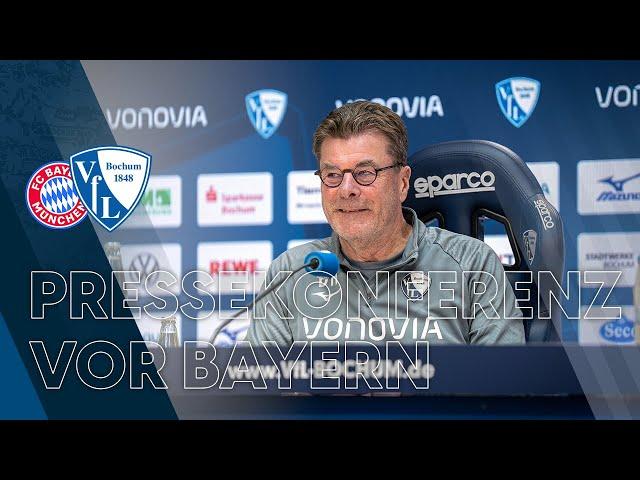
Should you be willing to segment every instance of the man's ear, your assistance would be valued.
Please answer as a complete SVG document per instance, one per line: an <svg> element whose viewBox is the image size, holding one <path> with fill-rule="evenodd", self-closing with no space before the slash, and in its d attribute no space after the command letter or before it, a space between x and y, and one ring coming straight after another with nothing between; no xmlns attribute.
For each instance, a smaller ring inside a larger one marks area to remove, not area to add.
<svg viewBox="0 0 640 480"><path fill-rule="evenodd" d="M401 201L403 202L406 200L408 193L411 174L411 167L407 165L401 167L400 177L401 187Z"/></svg>

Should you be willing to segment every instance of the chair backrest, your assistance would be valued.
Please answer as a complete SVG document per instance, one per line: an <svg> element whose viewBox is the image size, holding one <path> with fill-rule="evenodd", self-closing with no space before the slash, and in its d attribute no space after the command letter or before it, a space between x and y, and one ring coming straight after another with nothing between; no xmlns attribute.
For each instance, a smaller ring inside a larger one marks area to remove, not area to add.
<svg viewBox="0 0 640 480"><path fill-rule="evenodd" d="M559 340L560 324L557 307L553 309L553 321L540 319L539 316L548 316L551 289L559 300L558 288L543 275L543 285L538 285L538 272L550 271L560 284L563 278L565 253L562 221L556 209L547 201L537 180L524 161L512 151L497 143L480 140L467 140L440 143L425 148L411 155L408 162L412 170L410 189L404 205L413 208L425 223L437 218L441 228L484 240L483 220L489 218L503 223L515 258L515 264L504 269L533 273L529 299L519 305L533 307L533 319L524 321L527 342L551 341ZM508 273L515 292L515 283L527 281L529 273ZM537 306L540 294L540 312Z"/></svg>

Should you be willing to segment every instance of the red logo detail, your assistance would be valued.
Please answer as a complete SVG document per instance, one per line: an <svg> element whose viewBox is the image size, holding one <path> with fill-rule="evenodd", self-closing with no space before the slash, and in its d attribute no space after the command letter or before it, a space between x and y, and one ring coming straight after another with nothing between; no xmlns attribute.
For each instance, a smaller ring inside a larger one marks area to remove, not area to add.
<svg viewBox="0 0 640 480"><path fill-rule="evenodd" d="M33 173L27 185L26 192L27 205L34 218L47 227L57 229L65 229L74 226L86 217L87 211L76 192L72 178L69 164L62 162L52 162L41 167Z"/></svg>
<svg viewBox="0 0 640 480"><path fill-rule="evenodd" d="M254 273L258 268L259 263L258 259L226 259L222 260L211 260L209 263L209 273L213 275L217 274L220 272L245 272Z"/></svg>
<svg viewBox="0 0 640 480"><path fill-rule="evenodd" d="M213 186L210 186L209 190L206 193L206 198L207 202L216 202L217 200L217 193Z"/></svg>

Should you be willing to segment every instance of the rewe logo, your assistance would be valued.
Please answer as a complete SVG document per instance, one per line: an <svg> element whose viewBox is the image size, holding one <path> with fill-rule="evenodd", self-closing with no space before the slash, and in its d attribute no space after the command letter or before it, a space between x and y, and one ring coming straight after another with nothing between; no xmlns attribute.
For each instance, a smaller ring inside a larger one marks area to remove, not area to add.
<svg viewBox="0 0 640 480"><path fill-rule="evenodd" d="M640 89L640 85L636 85L632 87L625 85L620 85L616 86L608 86L605 94L599 87L595 87L596 98L601 109L609 108L612 102L616 107L623 108L630 106L638 106L638 92Z"/></svg>
<svg viewBox="0 0 640 480"><path fill-rule="evenodd" d="M490 171L486 171L481 174L474 172L466 173L448 174L443 177L435 176L430 176L426 179L422 177L417 178L414 183L414 188L416 192L415 198L420 198L427 197L432 198L436 196L443 195L473 193L488 191L494 191L495 175Z"/></svg>
<svg viewBox="0 0 640 480"><path fill-rule="evenodd" d="M72 177L78 195L92 217L101 225L109 231L113 231L133 212L147 186L151 164L151 156L143 152L128 147L111 146L95 148L83 151L71 156L70 161Z"/></svg>
<svg viewBox="0 0 640 480"><path fill-rule="evenodd" d="M237 294L240 288L244 288L246 292L257 290L265 278L265 273L273 259L273 244L269 241L252 241L248 242L202 242L197 245L197 269L210 274L214 277L215 281L210 290L223 294Z"/></svg>
<svg viewBox="0 0 640 480"><path fill-rule="evenodd" d="M215 275L222 273L227 275L231 272L245 272L253 273L258 270L259 263L259 259L237 258L235 259L217 259L209 261L209 274Z"/></svg>
<svg viewBox="0 0 640 480"><path fill-rule="evenodd" d="M205 128L208 123L204 106L198 105L193 108L189 106L171 107L160 106L155 108L143 107L137 110L131 107L123 108L117 108L114 114L109 108L105 111L110 128L114 130L121 127L126 130L147 128L150 129L163 129L170 126L173 128L193 128L199 125Z"/></svg>
<svg viewBox="0 0 640 480"><path fill-rule="evenodd" d="M428 118L435 114L440 117L444 117L443 107L442 103L438 95L432 95L429 97L422 96L406 97L391 97L387 99L379 98L373 98L369 101L386 106L392 110L401 117L405 117L411 119L418 117L423 118ZM335 103L336 108L341 107L345 102L339 99ZM345 103L350 103L361 100L367 100L359 98L360 99L350 99Z"/></svg>

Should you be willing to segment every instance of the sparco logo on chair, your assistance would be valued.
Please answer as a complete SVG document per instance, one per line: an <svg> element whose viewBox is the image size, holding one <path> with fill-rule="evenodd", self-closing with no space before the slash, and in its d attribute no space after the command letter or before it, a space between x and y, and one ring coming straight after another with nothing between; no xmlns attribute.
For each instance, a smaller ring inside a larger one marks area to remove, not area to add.
<svg viewBox="0 0 640 480"><path fill-rule="evenodd" d="M448 174L443 177L436 176L422 177L417 178L414 183L414 188L416 192L415 198L420 198L427 197L432 198L436 196L445 195L482 192L487 191L495 191L495 175L490 171L486 171L481 174L476 172L464 173L456 173Z"/></svg>

